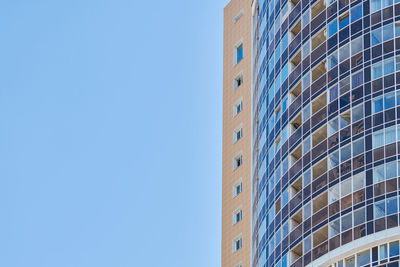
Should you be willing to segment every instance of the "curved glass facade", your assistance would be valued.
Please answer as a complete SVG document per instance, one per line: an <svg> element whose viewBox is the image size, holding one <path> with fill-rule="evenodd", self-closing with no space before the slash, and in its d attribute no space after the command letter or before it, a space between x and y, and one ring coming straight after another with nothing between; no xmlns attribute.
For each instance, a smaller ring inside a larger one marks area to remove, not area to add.
<svg viewBox="0 0 400 267"><path fill-rule="evenodd" d="M252 154L253 184L252 252L253 266L305 266L349 243L393 229L399 234L400 142L400 0L313 0L260 0L255 3L255 13L253 19L253 142Z"/></svg>

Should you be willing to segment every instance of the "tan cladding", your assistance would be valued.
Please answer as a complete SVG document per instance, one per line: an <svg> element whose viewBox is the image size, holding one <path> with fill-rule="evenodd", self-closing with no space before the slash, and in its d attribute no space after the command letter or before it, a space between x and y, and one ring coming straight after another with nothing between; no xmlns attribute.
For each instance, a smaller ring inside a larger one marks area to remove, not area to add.
<svg viewBox="0 0 400 267"><path fill-rule="evenodd" d="M222 267L236 267L240 262L242 267L251 267L251 60L251 0L231 0L224 10L223 69L223 139L222 172L222 256L221 254ZM243 42L243 58L239 63L235 65L235 47L241 42ZM237 251L233 252L233 240L241 234L242 236L242 248ZM242 208L242 220L233 226L234 211L240 207ZM234 184L242 178L242 192L237 196L233 198ZM242 153L243 157L243 164L234 171L234 158L238 153ZM243 99L243 110L234 117L234 105L239 99ZM244 133L241 139L234 143L234 131L241 125ZM243 72L243 83L235 89L234 82L236 77ZM240 17L235 23L235 18Z"/></svg>

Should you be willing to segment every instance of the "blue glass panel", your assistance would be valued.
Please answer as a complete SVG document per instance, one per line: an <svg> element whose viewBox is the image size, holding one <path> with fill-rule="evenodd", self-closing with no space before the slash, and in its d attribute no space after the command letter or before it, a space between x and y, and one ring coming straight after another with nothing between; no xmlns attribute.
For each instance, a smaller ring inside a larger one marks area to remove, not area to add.
<svg viewBox="0 0 400 267"><path fill-rule="evenodd" d="M371 13L372 13L380 9L381 9L381 0L371 0L370 5L371 3Z"/></svg>
<svg viewBox="0 0 400 267"><path fill-rule="evenodd" d="M382 28L383 30L382 29L383 35L383 39L384 43L386 41L394 38L394 31L393 24L389 24L387 25Z"/></svg>
<svg viewBox="0 0 400 267"><path fill-rule="evenodd" d="M394 92L392 93L386 94L384 99L384 103L385 109L389 109L394 107L395 105L395 94Z"/></svg>
<svg viewBox="0 0 400 267"><path fill-rule="evenodd" d="M348 15L345 17L340 19L339 22L339 29L342 29L349 25L349 17Z"/></svg>
<svg viewBox="0 0 400 267"><path fill-rule="evenodd" d="M239 63L243 58L243 45L240 45L237 49L237 62Z"/></svg>
<svg viewBox="0 0 400 267"><path fill-rule="evenodd" d="M351 9L351 22L353 22L361 18L362 16L362 6L361 4Z"/></svg>
<svg viewBox="0 0 400 267"><path fill-rule="evenodd" d="M373 99L373 113L377 113L383 111L383 99L382 97L378 97L378 98Z"/></svg>
<svg viewBox="0 0 400 267"><path fill-rule="evenodd" d="M397 213L398 209L397 204L397 197L389 199L386 200L387 207L386 212L386 214L389 215Z"/></svg>
<svg viewBox="0 0 400 267"><path fill-rule="evenodd" d="M371 42L372 46L376 45L382 42L382 30L383 29L379 28L373 31L371 31Z"/></svg>
<svg viewBox="0 0 400 267"><path fill-rule="evenodd" d="M399 243L400 242L397 241L389 243L389 256L391 257L398 256L399 254Z"/></svg>
<svg viewBox="0 0 400 267"><path fill-rule="evenodd" d="M337 26L337 21L335 18L335 20L331 22L328 26L328 38L332 36L336 33L338 29L337 30L338 24Z"/></svg>

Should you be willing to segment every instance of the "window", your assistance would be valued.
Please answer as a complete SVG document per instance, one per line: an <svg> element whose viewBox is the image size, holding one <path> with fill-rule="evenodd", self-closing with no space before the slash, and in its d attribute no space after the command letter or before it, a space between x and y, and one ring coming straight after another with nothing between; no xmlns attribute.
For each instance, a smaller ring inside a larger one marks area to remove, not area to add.
<svg viewBox="0 0 400 267"><path fill-rule="evenodd" d="M242 248L242 237L241 235L237 237L233 240L233 252L235 252L241 248Z"/></svg>
<svg viewBox="0 0 400 267"><path fill-rule="evenodd" d="M236 45L235 52L235 58L236 56L235 60L236 58L235 63L238 64L243 58L243 45L242 43L240 44L237 46Z"/></svg>
<svg viewBox="0 0 400 267"><path fill-rule="evenodd" d="M303 82L303 91L311 85L310 72L307 72L307 73L303 75L302 84Z"/></svg>
<svg viewBox="0 0 400 267"><path fill-rule="evenodd" d="M337 151L333 152L333 153L329 155L328 160L328 168L329 170L339 165L339 151Z"/></svg>
<svg viewBox="0 0 400 267"><path fill-rule="evenodd" d="M354 157L364 152L364 138L362 138L358 140L353 142L353 157Z"/></svg>
<svg viewBox="0 0 400 267"><path fill-rule="evenodd" d="M395 23L395 36L398 37L400 36L400 23Z"/></svg>
<svg viewBox="0 0 400 267"><path fill-rule="evenodd" d="M386 200L386 214L389 215L394 214L398 212L398 208L397 204L398 202L396 197L392 198L390 198Z"/></svg>
<svg viewBox="0 0 400 267"><path fill-rule="evenodd" d="M310 151L311 147L311 140L309 136L308 138L306 138L303 142L303 155L304 155Z"/></svg>
<svg viewBox="0 0 400 267"><path fill-rule="evenodd" d="M275 121L275 114L273 114L270 118L268 122L268 134L272 132L271 131L274 129Z"/></svg>
<svg viewBox="0 0 400 267"><path fill-rule="evenodd" d="M334 221L329 224L329 236L330 238L335 236L339 234L340 232L340 219L338 219Z"/></svg>
<svg viewBox="0 0 400 267"><path fill-rule="evenodd" d="M268 95L268 103L269 105L272 101L274 97L275 93L275 83L274 83L269 90Z"/></svg>
<svg viewBox="0 0 400 267"><path fill-rule="evenodd" d="M241 10L238 15L234 18L234 23L235 23L243 16L244 12L245 11Z"/></svg>
<svg viewBox="0 0 400 267"><path fill-rule="evenodd" d="M361 71L357 73L352 75L352 88L355 88L363 84L363 71Z"/></svg>
<svg viewBox="0 0 400 267"><path fill-rule="evenodd" d="M266 136L265 129L260 136L259 141L259 145L258 149L260 153L261 152L263 148L266 141ZM263 166L262 164L261 166Z"/></svg>
<svg viewBox="0 0 400 267"><path fill-rule="evenodd" d="M330 136L335 133L339 130L338 120L336 117L335 119L328 121L328 136Z"/></svg>
<svg viewBox="0 0 400 267"><path fill-rule="evenodd" d="M289 234L289 221L287 221L284 225L283 223L282 230L282 236L285 237Z"/></svg>
<svg viewBox="0 0 400 267"><path fill-rule="evenodd" d="M345 60L348 58L349 58L350 54L349 44L346 44L346 45L340 48L339 51L339 56L340 62L344 61Z"/></svg>
<svg viewBox="0 0 400 267"><path fill-rule="evenodd" d="M242 127L237 128L234 132L234 143L235 143L242 138L243 131Z"/></svg>
<svg viewBox="0 0 400 267"><path fill-rule="evenodd" d="M361 4L351 9L351 22L354 22L362 17L362 6Z"/></svg>
<svg viewBox="0 0 400 267"><path fill-rule="evenodd" d="M354 226L364 223L366 220L365 211L365 207L362 208L355 211L354 212Z"/></svg>
<svg viewBox="0 0 400 267"><path fill-rule="evenodd" d="M383 0L383 8L387 7L388 6L393 5L393 0Z"/></svg>
<svg viewBox="0 0 400 267"><path fill-rule="evenodd" d="M288 64L287 62L283 68L282 67L281 76L281 84L288 78L288 74L289 72L288 68Z"/></svg>
<svg viewBox="0 0 400 267"><path fill-rule="evenodd" d="M372 136L372 141L374 150L376 148L384 145L384 132L383 130L379 130L381 131L374 132Z"/></svg>
<svg viewBox="0 0 400 267"><path fill-rule="evenodd" d="M334 100L338 98L338 86L336 83L335 85L329 88L328 101L328 102L332 102Z"/></svg>
<svg viewBox="0 0 400 267"><path fill-rule="evenodd" d="M379 249L380 259L381 260L386 259L388 255L388 253L387 244L383 244L385 245L381 245Z"/></svg>
<svg viewBox="0 0 400 267"><path fill-rule="evenodd" d="M383 97L381 96L379 97L377 97L372 100L372 110L373 114L383 111Z"/></svg>
<svg viewBox="0 0 400 267"><path fill-rule="evenodd" d="M399 241L394 241L396 242L390 242L389 245L389 257L399 256L397 255L399 255Z"/></svg>
<svg viewBox="0 0 400 267"><path fill-rule="evenodd" d="M384 165L380 165L382 166L375 167L373 170L373 180L374 184L381 182L385 180Z"/></svg>
<svg viewBox="0 0 400 267"><path fill-rule="evenodd" d="M234 161L234 170L235 170L243 164L243 158L242 154L237 154L239 155L235 156Z"/></svg>
<svg viewBox="0 0 400 267"><path fill-rule="evenodd" d="M349 195L352 191L352 179L348 178L350 179L347 179L340 184L340 188L341 196L342 197Z"/></svg>
<svg viewBox="0 0 400 267"><path fill-rule="evenodd" d="M388 58L390 59L386 59L383 63L384 75L388 75L389 74L394 73L394 58Z"/></svg>
<svg viewBox="0 0 400 267"><path fill-rule="evenodd" d="M303 28L309 24L311 20L311 16L310 9L307 9L303 15L302 20L302 24Z"/></svg>
<svg viewBox="0 0 400 267"><path fill-rule="evenodd" d="M284 206L288 203L289 199L289 192L287 188L282 194L282 207L286 207Z"/></svg>
<svg viewBox="0 0 400 267"><path fill-rule="evenodd" d="M328 57L328 70L330 70L338 64L338 60L337 51L335 52Z"/></svg>
<svg viewBox="0 0 400 267"><path fill-rule="evenodd" d="M365 175L364 171L353 176L353 191L355 192L363 188L364 188L365 184Z"/></svg>
<svg viewBox="0 0 400 267"><path fill-rule="evenodd" d="M306 41L302 47L302 59L306 58L310 53L311 50L310 41L309 39L307 42Z"/></svg>
<svg viewBox="0 0 400 267"><path fill-rule="evenodd" d="M306 238L304 240L303 253L305 254L311 250L312 246L311 239L311 235Z"/></svg>
<svg viewBox="0 0 400 267"><path fill-rule="evenodd" d="M281 21L285 21L284 20L288 14L289 12L289 6L287 3L282 7L281 12Z"/></svg>
<svg viewBox="0 0 400 267"><path fill-rule="evenodd" d="M373 65L372 66L371 70L372 72L371 76L372 80L377 79L381 77L382 77L382 62L379 62Z"/></svg>
<svg viewBox="0 0 400 267"><path fill-rule="evenodd" d="M306 106L303 110L303 114L302 118L303 122L307 121L310 118L311 114L310 104Z"/></svg>
<svg viewBox="0 0 400 267"><path fill-rule="evenodd" d="M233 198L240 194L242 191L242 179L240 179L240 180L236 182L233 186Z"/></svg>
<svg viewBox="0 0 400 267"><path fill-rule="evenodd" d="M352 215L354 214L350 213L346 215L341 218L341 228L342 232L343 232L351 228L352 228Z"/></svg>
<svg viewBox="0 0 400 267"><path fill-rule="evenodd" d="M340 129L342 129L351 124L351 117L349 112L344 112L346 113L342 113L339 117L340 123Z"/></svg>
<svg viewBox="0 0 400 267"><path fill-rule="evenodd" d="M235 91L239 86L240 88L240 86L243 82L243 74L239 74L235 79L234 87Z"/></svg>
<svg viewBox="0 0 400 267"><path fill-rule="evenodd" d="M362 252L358 253L357 254L357 266L364 266L368 264L369 262L370 264L370 251L369 249Z"/></svg>
<svg viewBox="0 0 400 267"><path fill-rule="evenodd" d="M396 71L400 71L400 56L396 56L396 64L395 62L396 66Z"/></svg>
<svg viewBox="0 0 400 267"><path fill-rule="evenodd" d="M381 0L371 0L371 13L372 13L380 9L381 9Z"/></svg>
<svg viewBox="0 0 400 267"><path fill-rule="evenodd" d="M243 108L243 104L242 100L240 100L236 102L234 106L234 116L235 116L241 112Z"/></svg>
<svg viewBox="0 0 400 267"><path fill-rule="evenodd" d="M391 126L393 127L386 128L385 131L385 144L389 144L395 142L396 140L396 130L395 126Z"/></svg>
<svg viewBox="0 0 400 267"><path fill-rule="evenodd" d="M348 267L355 267L355 256L351 256L353 257L346 258L345 261L345 266Z"/></svg>
<svg viewBox="0 0 400 267"><path fill-rule="evenodd" d="M328 26L328 38L334 35L335 33L336 35L338 25L336 24L338 24L336 19L332 21Z"/></svg>
<svg viewBox="0 0 400 267"><path fill-rule="evenodd" d="M388 180L396 177L397 176L396 169L396 163L395 161L393 162L387 163L386 166L386 180Z"/></svg>
<svg viewBox="0 0 400 267"><path fill-rule="evenodd" d="M385 200L377 202L374 203L374 219L377 219L385 216Z"/></svg>
<svg viewBox="0 0 400 267"><path fill-rule="evenodd" d="M349 16L348 11L346 14L342 15L339 19L339 28L340 30L344 28L349 25Z"/></svg>
<svg viewBox="0 0 400 267"><path fill-rule="evenodd" d="M395 106L395 93L393 92L391 93L389 93L385 94L384 99L384 104L385 110L392 108Z"/></svg>
<svg viewBox="0 0 400 267"><path fill-rule="evenodd" d="M330 204L340 199L339 190L339 184L337 184L329 188L328 195L329 204Z"/></svg>
<svg viewBox="0 0 400 267"><path fill-rule="evenodd" d="M305 220L309 218L309 216L310 218L312 214L311 207L311 202L309 203L303 207L303 220Z"/></svg>
<svg viewBox="0 0 400 267"><path fill-rule="evenodd" d="M311 182L311 170L309 170L305 172L303 176L303 185L304 187L310 184Z"/></svg>
<svg viewBox="0 0 400 267"><path fill-rule="evenodd" d="M289 41L288 38L288 34L286 33L282 39L281 42L282 52L286 51L285 50L288 46Z"/></svg>
<svg viewBox="0 0 400 267"><path fill-rule="evenodd" d="M371 45L373 46L381 43L382 41L382 28L378 28L378 29L371 31Z"/></svg>
<svg viewBox="0 0 400 267"><path fill-rule="evenodd" d="M387 25L382 28L383 36L383 42L385 42L386 41L394 38L394 33L393 24L389 24Z"/></svg>
<svg viewBox="0 0 400 267"><path fill-rule="evenodd" d="M351 41L351 55L354 55L360 52L361 51L362 51L363 46L363 42L362 37L360 37L356 39Z"/></svg>
<svg viewBox="0 0 400 267"><path fill-rule="evenodd" d="M351 114L352 112L352 121L355 122L363 118L364 116L364 108L363 104L361 104L353 108Z"/></svg>
<svg viewBox="0 0 400 267"><path fill-rule="evenodd" d="M233 224L236 224L242 220L242 208L238 208L235 212L234 210L233 219Z"/></svg>

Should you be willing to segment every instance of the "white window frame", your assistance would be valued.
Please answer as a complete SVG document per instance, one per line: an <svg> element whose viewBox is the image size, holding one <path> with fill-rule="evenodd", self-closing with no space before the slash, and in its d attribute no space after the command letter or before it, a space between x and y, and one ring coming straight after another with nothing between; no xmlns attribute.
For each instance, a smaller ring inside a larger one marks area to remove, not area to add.
<svg viewBox="0 0 400 267"><path fill-rule="evenodd" d="M233 170L235 170L239 168L239 167L243 165L243 153L241 150L240 152L235 155L237 156L234 156L233 161ZM240 164L238 165L237 163L240 158Z"/></svg>
<svg viewBox="0 0 400 267"><path fill-rule="evenodd" d="M235 143L240 140L242 139L243 135L243 123L241 123L238 127L237 126L233 132L233 143ZM240 131L241 133L240 137L238 140L237 135Z"/></svg>
<svg viewBox="0 0 400 267"><path fill-rule="evenodd" d="M234 183L233 188L233 198L234 198L238 195L243 191L243 180L241 177L239 180ZM237 194L237 190L236 190L238 186L241 186L241 190L240 193Z"/></svg>
<svg viewBox="0 0 400 267"><path fill-rule="evenodd" d="M242 82L240 86L243 84L244 80L244 78L243 71L240 72L240 73L235 76L234 81L234 90L235 90L240 87L237 85L237 82L240 78L242 81Z"/></svg>
<svg viewBox="0 0 400 267"><path fill-rule="evenodd" d="M237 100L234 104L233 109L233 117L236 117L243 109L243 97L241 97L241 98ZM240 104L241 106L241 108L240 112L237 112L237 108Z"/></svg>
<svg viewBox="0 0 400 267"><path fill-rule="evenodd" d="M234 46L234 66L235 66L239 63L244 59L244 47L243 38L241 38ZM238 61L237 55L238 49L242 44L243 54L242 58L238 63L237 59Z"/></svg>
<svg viewBox="0 0 400 267"><path fill-rule="evenodd" d="M232 253L236 252L237 251L243 247L243 243L242 234L241 232L238 236L233 239L232 246ZM241 244L240 248L236 249L236 242L240 240L241 242Z"/></svg>
<svg viewBox="0 0 400 267"><path fill-rule="evenodd" d="M233 22L234 20L234 24L235 23L243 16L244 12L243 8L234 18Z"/></svg>
<svg viewBox="0 0 400 267"><path fill-rule="evenodd" d="M233 218L233 224L231 225L234 225L241 221L242 221L243 217L243 210L242 206L240 206L235 210L234 210L232 214ZM241 213L241 218L238 222L237 219L237 214L238 214Z"/></svg>

